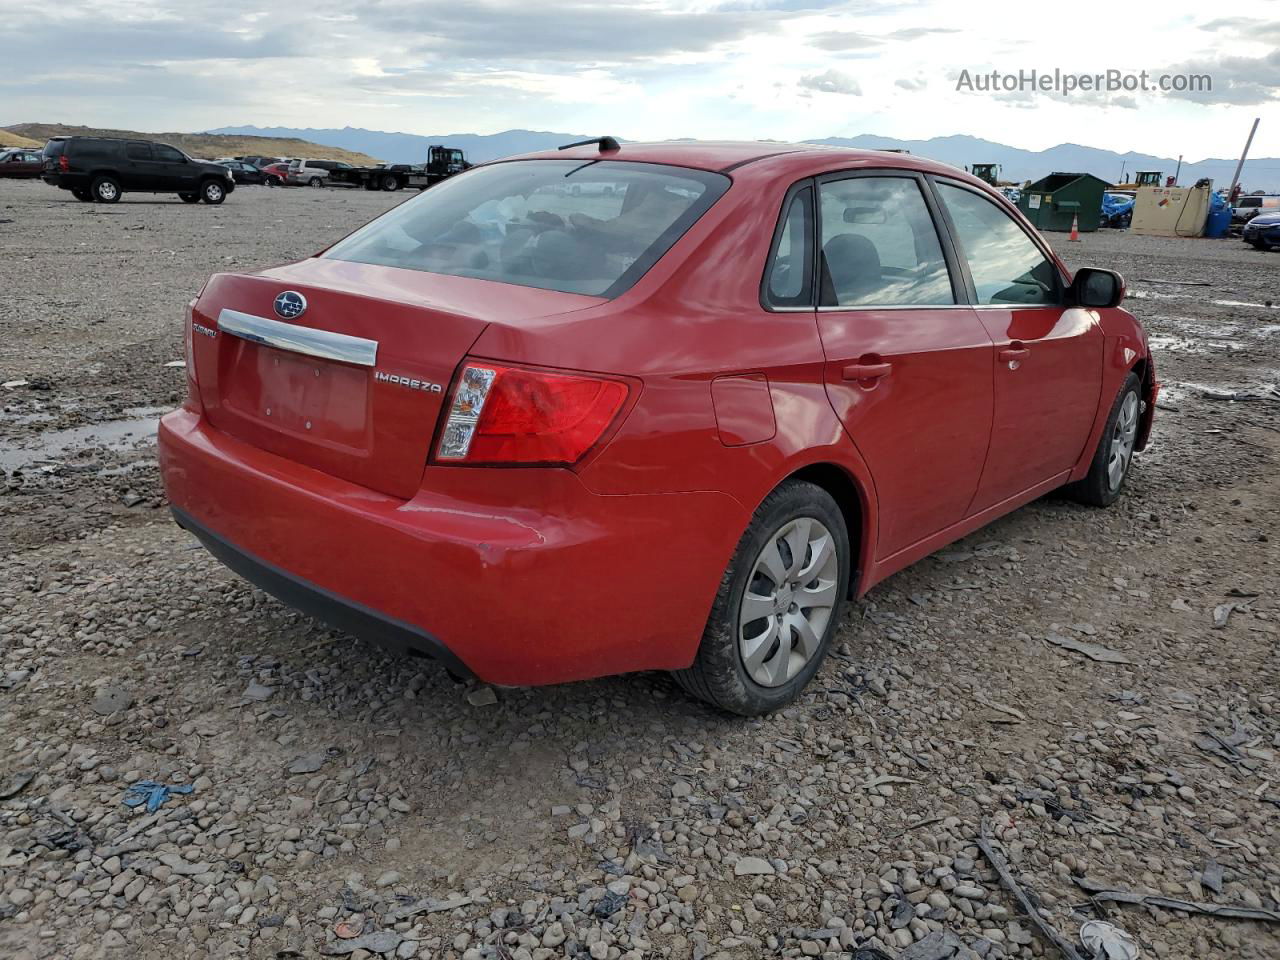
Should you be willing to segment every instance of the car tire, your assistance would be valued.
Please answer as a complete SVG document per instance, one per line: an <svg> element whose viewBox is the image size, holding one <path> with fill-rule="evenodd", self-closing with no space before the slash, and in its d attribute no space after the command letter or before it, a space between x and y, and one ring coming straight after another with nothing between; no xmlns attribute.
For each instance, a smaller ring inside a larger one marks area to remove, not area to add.
<svg viewBox="0 0 1280 960"><path fill-rule="evenodd" d="M1117 395L1094 453L1088 474L1082 479L1065 487L1064 493L1079 503L1105 508L1115 502L1121 494L1132 464L1134 449L1143 414L1140 379L1130 371Z"/></svg>
<svg viewBox="0 0 1280 960"><path fill-rule="evenodd" d="M314 188L320 188L324 186L324 182L322 178L318 177L311 177L307 182L307 186Z"/></svg>
<svg viewBox="0 0 1280 960"><path fill-rule="evenodd" d="M211 205L219 205L225 200L226 194L226 189L224 185L216 180L211 179L203 182L200 188L199 199L205 203Z"/></svg>
<svg viewBox="0 0 1280 960"><path fill-rule="evenodd" d="M182 202L191 204L199 202L200 198L199 194L189 193L180 193L179 196Z"/></svg>
<svg viewBox="0 0 1280 960"><path fill-rule="evenodd" d="M94 179L90 188L91 199L96 202L105 203L114 203L119 200L121 193L119 182L115 178L108 176L100 176Z"/></svg>
<svg viewBox="0 0 1280 960"><path fill-rule="evenodd" d="M386 175L382 178L381 185L382 190L389 192L393 192L399 190L401 186L400 180L396 177L392 175Z"/></svg>
<svg viewBox="0 0 1280 960"><path fill-rule="evenodd" d="M81 188L76 188L71 191L72 195L80 202L93 202L93 197L89 190Z"/></svg>
<svg viewBox="0 0 1280 960"><path fill-rule="evenodd" d="M675 681L690 694L729 712L751 717L770 712L794 700L820 667L838 625L851 570L851 548L844 518L835 500L822 487L792 479L771 492L755 512L723 577L692 666L672 673ZM806 607L801 597L805 594L823 602Z"/></svg>

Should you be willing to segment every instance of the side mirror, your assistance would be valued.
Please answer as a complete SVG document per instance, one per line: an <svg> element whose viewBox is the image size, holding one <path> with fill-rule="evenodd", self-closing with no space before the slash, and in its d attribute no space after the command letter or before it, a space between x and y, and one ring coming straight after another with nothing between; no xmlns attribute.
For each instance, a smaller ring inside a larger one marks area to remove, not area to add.
<svg viewBox="0 0 1280 960"><path fill-rule="evenodd" d="M1075 274L1070 290L1072 304L1080 307L1099 308L1109 308L1118 306L1125 298L1125 285L1122 276L1114 271L1095 268L1081 268Z"/></svg>

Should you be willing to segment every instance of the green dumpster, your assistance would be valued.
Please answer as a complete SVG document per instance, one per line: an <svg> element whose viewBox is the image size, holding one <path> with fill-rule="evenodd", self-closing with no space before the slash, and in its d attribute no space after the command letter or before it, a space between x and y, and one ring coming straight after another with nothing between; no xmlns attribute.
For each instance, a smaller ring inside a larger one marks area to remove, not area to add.
<svg viewBox="0 0 1280 960"><path fill-rule="evenodd" d="M1021 191L1018 203L1019 208L1032 224L1042 231L1069 232L1072 227L1073 218L1078 217L1078 229L1082 232L1095 231L1099 228L1103 195L1111 185L1098 177L1085 173L1055 172L1033 183Z"/></svg>

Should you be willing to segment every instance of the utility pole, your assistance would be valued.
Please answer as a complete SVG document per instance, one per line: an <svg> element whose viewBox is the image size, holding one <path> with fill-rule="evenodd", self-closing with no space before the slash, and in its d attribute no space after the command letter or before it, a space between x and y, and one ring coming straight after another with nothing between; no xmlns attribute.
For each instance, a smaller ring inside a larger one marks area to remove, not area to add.
<svg viewBox="0 0 1280 960"><path fill-rule="evenodd" d="M1255 118L1249 135L1234 173L1231 188L1227 197L1227 201L1229 205L1234 204L1235 195L1242 169L1258 126L1260 118Z"/></svg>

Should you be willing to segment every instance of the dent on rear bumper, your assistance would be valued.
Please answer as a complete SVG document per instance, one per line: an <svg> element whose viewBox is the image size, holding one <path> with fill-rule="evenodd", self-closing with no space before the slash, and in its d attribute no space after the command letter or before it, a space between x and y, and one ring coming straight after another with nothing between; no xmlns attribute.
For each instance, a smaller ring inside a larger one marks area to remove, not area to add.
<svg viewBox="0 0 1280 960"><path fill-rule="evenodd" d="M719 580L748 518L737 501L719 492L624 496L595 496L570 470L430 467L431 488L404 502L267 453L212 429L196 413L181 409L162 419L159 438L162 476L171 503L200 526L242 552L327 594L411 627L438 641L469 671L489 682L524 685L560 682L638 670L681 668L692 662Z"/></svg>

